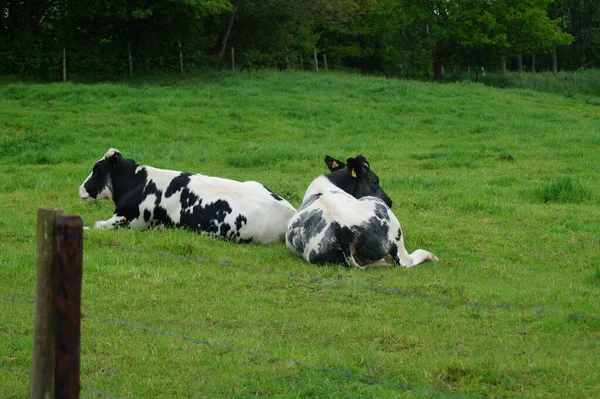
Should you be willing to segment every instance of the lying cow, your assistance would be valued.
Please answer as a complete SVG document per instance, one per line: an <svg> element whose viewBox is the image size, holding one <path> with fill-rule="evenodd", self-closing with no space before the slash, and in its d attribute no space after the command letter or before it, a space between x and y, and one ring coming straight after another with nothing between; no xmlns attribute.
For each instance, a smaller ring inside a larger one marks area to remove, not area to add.
<svg viewBox="0 0 600 399"><path fill-rule="evenodd" d="M99 199L111 199L115 204L116 208L110 220L94 222L89 228L146 227L180 227L239 242L271 243L284 240L287 224L295 212L295 207L256 181L240 182L221 178L161 169L136 164L133 160L123 158L118 150L111 149L95 164L92 172L79 188L79 197L88 202Z"/></svg>
<svg viewBox="0 0 600 399"><path fill-rule="evenodd" d="M342 263L362 269L372 265L393 264L408 267L414 266L426 261L436 261L438 257L427 251L419 249L410 254L405 250L403 234L398 220L391 211L392 202L379 185L379 180L364 157L359 155L355 158L349 158L346 164L328 156L325 161L332 173L318 177L308 187L301 206L289 222L286 237L286 243L291 252L311 263Z"/></svg>

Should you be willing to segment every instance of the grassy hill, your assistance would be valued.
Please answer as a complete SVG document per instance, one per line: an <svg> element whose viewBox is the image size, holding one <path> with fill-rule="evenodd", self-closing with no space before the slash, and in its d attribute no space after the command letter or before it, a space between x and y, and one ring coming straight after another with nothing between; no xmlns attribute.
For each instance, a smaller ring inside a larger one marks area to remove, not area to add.
<svg viewBox="0 0 600 399"><path fill-rule="evenodd" d="M312 266L290 255L284 243L267 246L234 244L183 231L86 231L82 304L82 397L97 397L100 393L118 397L344 397L369 398L424 397L600 397L600 265L598 254L600 239L600 130L600 107L578 99L527 90L501 90L470 83L436 84L349 75L269 72L221 73L146 81L89 85L9 83L0 87L0 397L27 398L32 344L35 261L35 219L38 206L60 206L66 213L82 215L85 225L111 217L114 207L108 202L88 204L79 199L76 190L110 146L142 164L244 180L258 180L298 206L310 181L326 171L324 155L342 158L365 154L394 204L394 212L402 224L408 251L423 247L435 253L441 261L412 268L377 268L361 271L336 265Z"/></svg>

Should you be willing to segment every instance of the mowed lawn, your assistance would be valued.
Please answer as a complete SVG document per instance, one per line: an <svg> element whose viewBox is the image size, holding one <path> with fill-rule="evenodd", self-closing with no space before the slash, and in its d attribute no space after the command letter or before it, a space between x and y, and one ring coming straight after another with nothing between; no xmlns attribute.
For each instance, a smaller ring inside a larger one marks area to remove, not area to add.
<svg viewBox="0 0 600 399"><path fill-rule="evenodd" d="M178 230L85 231L82 306L81 374L82 397L161 398L267 397L330 398L465 397L600 398L600 99L491 88L473 84L434 84L351 75L269 71L252 73L216 73L130 82L87 85L3 83L0 91L0 398L28 398L32 347L36 213L39 206L59 206L65 213L81 215L85 225L112 216L111 202L84 203L76 192L96 161L112 146L142 164L243 180L258 180L298 207L310 181L326 171L325 154L341 159L364 154L394 203L393 210L403 226L408 251L423 248L434 252L441 261L407 269L390 267L356 270L337 265L311 265L291 255L283 243L265 246L237 244Z"/></svg>

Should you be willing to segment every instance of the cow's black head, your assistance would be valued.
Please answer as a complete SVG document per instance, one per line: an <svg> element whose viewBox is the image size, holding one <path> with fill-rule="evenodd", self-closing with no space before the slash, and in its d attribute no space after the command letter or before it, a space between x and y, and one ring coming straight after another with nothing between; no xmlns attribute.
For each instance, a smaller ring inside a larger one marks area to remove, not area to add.
<svg viewBox="0 0 600 399"><path fill-rule="evenodd" d="M105 155L103 158L96 162L91 173L79 188L79 195L84 201L91 202L98 199L113 199L113 189L112 174L111 170L115 168L119 159L122 159L119 151L111 148Z"/></svg>
<svg viewBox="0 0 600 399"><path fill-rule="evenodd" d="M354 158L347 158L346 164L329 156L325 156L325 162L331 172L327 177L331 182L356 198L368 196L373 196L382 199L391 209L392 205L392 201L379 185L379 178L371 169L368 161L364 156L359 155Z"/></svg>

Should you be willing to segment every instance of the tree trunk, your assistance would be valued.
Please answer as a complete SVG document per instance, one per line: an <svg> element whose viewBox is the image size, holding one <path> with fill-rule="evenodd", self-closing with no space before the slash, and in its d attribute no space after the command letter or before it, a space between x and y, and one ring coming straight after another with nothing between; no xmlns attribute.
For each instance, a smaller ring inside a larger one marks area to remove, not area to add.
<svg viewBox="0 0 600 399"><path fill-rule="evenodd" d="M228 39L232 29L237 10L237 7L234 7L231 12L231 16L226 30L221 44L221 48L216 62L218 65L222 61L227 44Z"/></svg>
<svg viewBox="0 0 600 399"><path fill-rule="evenodd" d="M531 57L531 73L536 73L536 56L534 53Z"/></svg>
<svg viewBox="0 0 600 399"><path fill-rule="evenodd" d="M558 71L558 66L557 51L555 48L552 52L552 70L555 75Z"/></svg>

